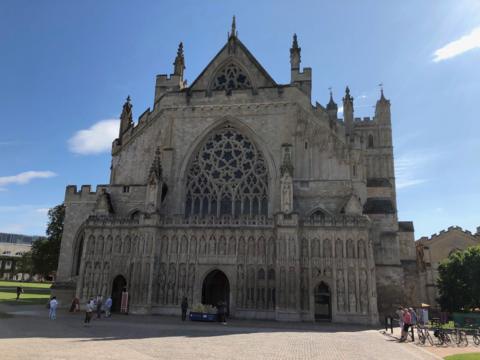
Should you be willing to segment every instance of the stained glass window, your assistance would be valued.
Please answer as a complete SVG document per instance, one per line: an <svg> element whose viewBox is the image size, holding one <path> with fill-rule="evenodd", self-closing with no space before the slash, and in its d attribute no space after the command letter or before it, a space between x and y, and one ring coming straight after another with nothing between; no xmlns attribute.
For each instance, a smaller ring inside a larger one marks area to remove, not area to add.
<svg viewBox="0 0 480 360"><path fill-rule="evenodd" d="M185 209L185 215L214 216L229 215L235 217L243 215L251 216L258 215L268 215L268 177L266 165L263 155L248 138L231 127L227 126L212 133L203 144L200 149L195 155L187 174L187 183Z"/></svg>

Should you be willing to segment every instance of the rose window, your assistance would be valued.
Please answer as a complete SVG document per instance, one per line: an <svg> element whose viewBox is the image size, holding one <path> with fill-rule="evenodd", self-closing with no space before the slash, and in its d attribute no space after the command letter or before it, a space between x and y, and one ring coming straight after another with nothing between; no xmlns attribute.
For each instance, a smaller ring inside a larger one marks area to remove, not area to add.
<svg viewBox="0 0 480 360"><path fill-rule="evenodd" d="M213 89L218 90L225 90L230 91L236 89L241 89L252 88L251 83L244 71L239 67L235 64L231 63L222 68L216 75L214 81L213 85Z"/></svg>
<svg viewBox="0 0 480 360"><path fill-rule="evenodd" d="M267 195L268 183L267 170L263 156L249 139L230 127L226 127L212 133L203 144L200 149L195 155L187 174L187 181L185 215L212 216L228 215L236 217L243 215L251 216L258 215L267 215L268 209L268 199Z"/></svg>

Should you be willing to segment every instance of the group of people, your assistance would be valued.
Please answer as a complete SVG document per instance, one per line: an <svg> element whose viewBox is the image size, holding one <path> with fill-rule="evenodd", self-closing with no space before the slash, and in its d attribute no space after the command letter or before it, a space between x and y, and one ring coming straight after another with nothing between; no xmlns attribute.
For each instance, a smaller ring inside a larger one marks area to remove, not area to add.
<svg viewBox="0 0 480 360"><path fill-rule="evenodd" d="M96 313L96 318L99 319L101 318L102 310L105 314L105 317L111 317L112 298L109 296L104 303L102 295L98 295L95 299L91 298L87 301L85 309L85 316L84 325L87 326L89 325L94 313Z"/></svg>
<svg viewBox="0 0 480 360"><path fill-rule="evenodd" d="M100 319L103 311L105 313L105 317L111 317L112 298L109 296L104 302L102 296L98 295L95 299L91 298L87 301L85 309L85 317L84 324L88 325L93 316L95 312L97 319ZM49 308L49 319L56 320L56 313L58 306L58 302L56 296L52 296L47 305L48 310ZM80 311L80 303L78 298L74 297L71 304L69 312L76 312Z"/></svg>
<svg viewBox="0 0 480 360"><path fill-rule="evenodd" d="M428 309L418 309L418 314L412 307L406 308L399 306L396 312L398 319L399 325L401 329L401 333L400 342L404 342L407 340L409 328L418 324L425 325L428 321Z"/></svg>

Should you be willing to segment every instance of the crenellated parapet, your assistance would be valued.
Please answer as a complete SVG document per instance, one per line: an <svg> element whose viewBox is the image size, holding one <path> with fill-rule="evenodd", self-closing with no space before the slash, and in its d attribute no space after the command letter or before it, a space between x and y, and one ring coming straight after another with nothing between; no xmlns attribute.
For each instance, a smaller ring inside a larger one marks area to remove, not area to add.
<svg viewBox="0 0 480 360"><path fill-rule="evenodd" d="M103 190L107 190L109 187L109 185L97 185L95 191L92 191L91 185L82 185L79 191L76 185L69 185L66 187L65 198L65 202L80 202L78 201L87 202L95 202L97 198L98 194L100 194Z"/></svg>
<svg viewBox="0 0 480 360"><path fill-rule="evenodd" d="M452 231L457 231L462 233L468 236L480 236L480 231L475 234L468 230L464 230L462 227L458 226L451 226L446 229L447 230L444 229L437 233L432 234L430 237L424 236L418 239L417 242L418 244L422 243L425 245L426 242L432 241L436 240L441 237Z"/></svg>

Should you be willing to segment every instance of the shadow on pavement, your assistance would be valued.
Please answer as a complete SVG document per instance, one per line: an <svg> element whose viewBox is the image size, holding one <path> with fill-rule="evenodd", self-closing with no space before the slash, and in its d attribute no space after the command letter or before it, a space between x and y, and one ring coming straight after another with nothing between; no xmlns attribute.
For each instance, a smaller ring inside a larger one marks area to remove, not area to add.
<svg viewBox="0 0 480 360"><path fill-rule="evenodd" d="M350 333L369 330L378 330L378 328L344 324L319 323L305 323L230 319L226 325L219 323L208 323L187 321L182 322L179 317L150 315L125 315L115 314L110 318L92 319L90 327L85 327L83 323L85 313L70 313L63 309L58 310L57 319L53 321L48 319L48 310L41 306L18 306L1 304L0 311L5 317L0 316L0 339L23 338L78 338L79 342L153 338L166 337L207 337L243 334L286 332L299 332Z"/></svg>

